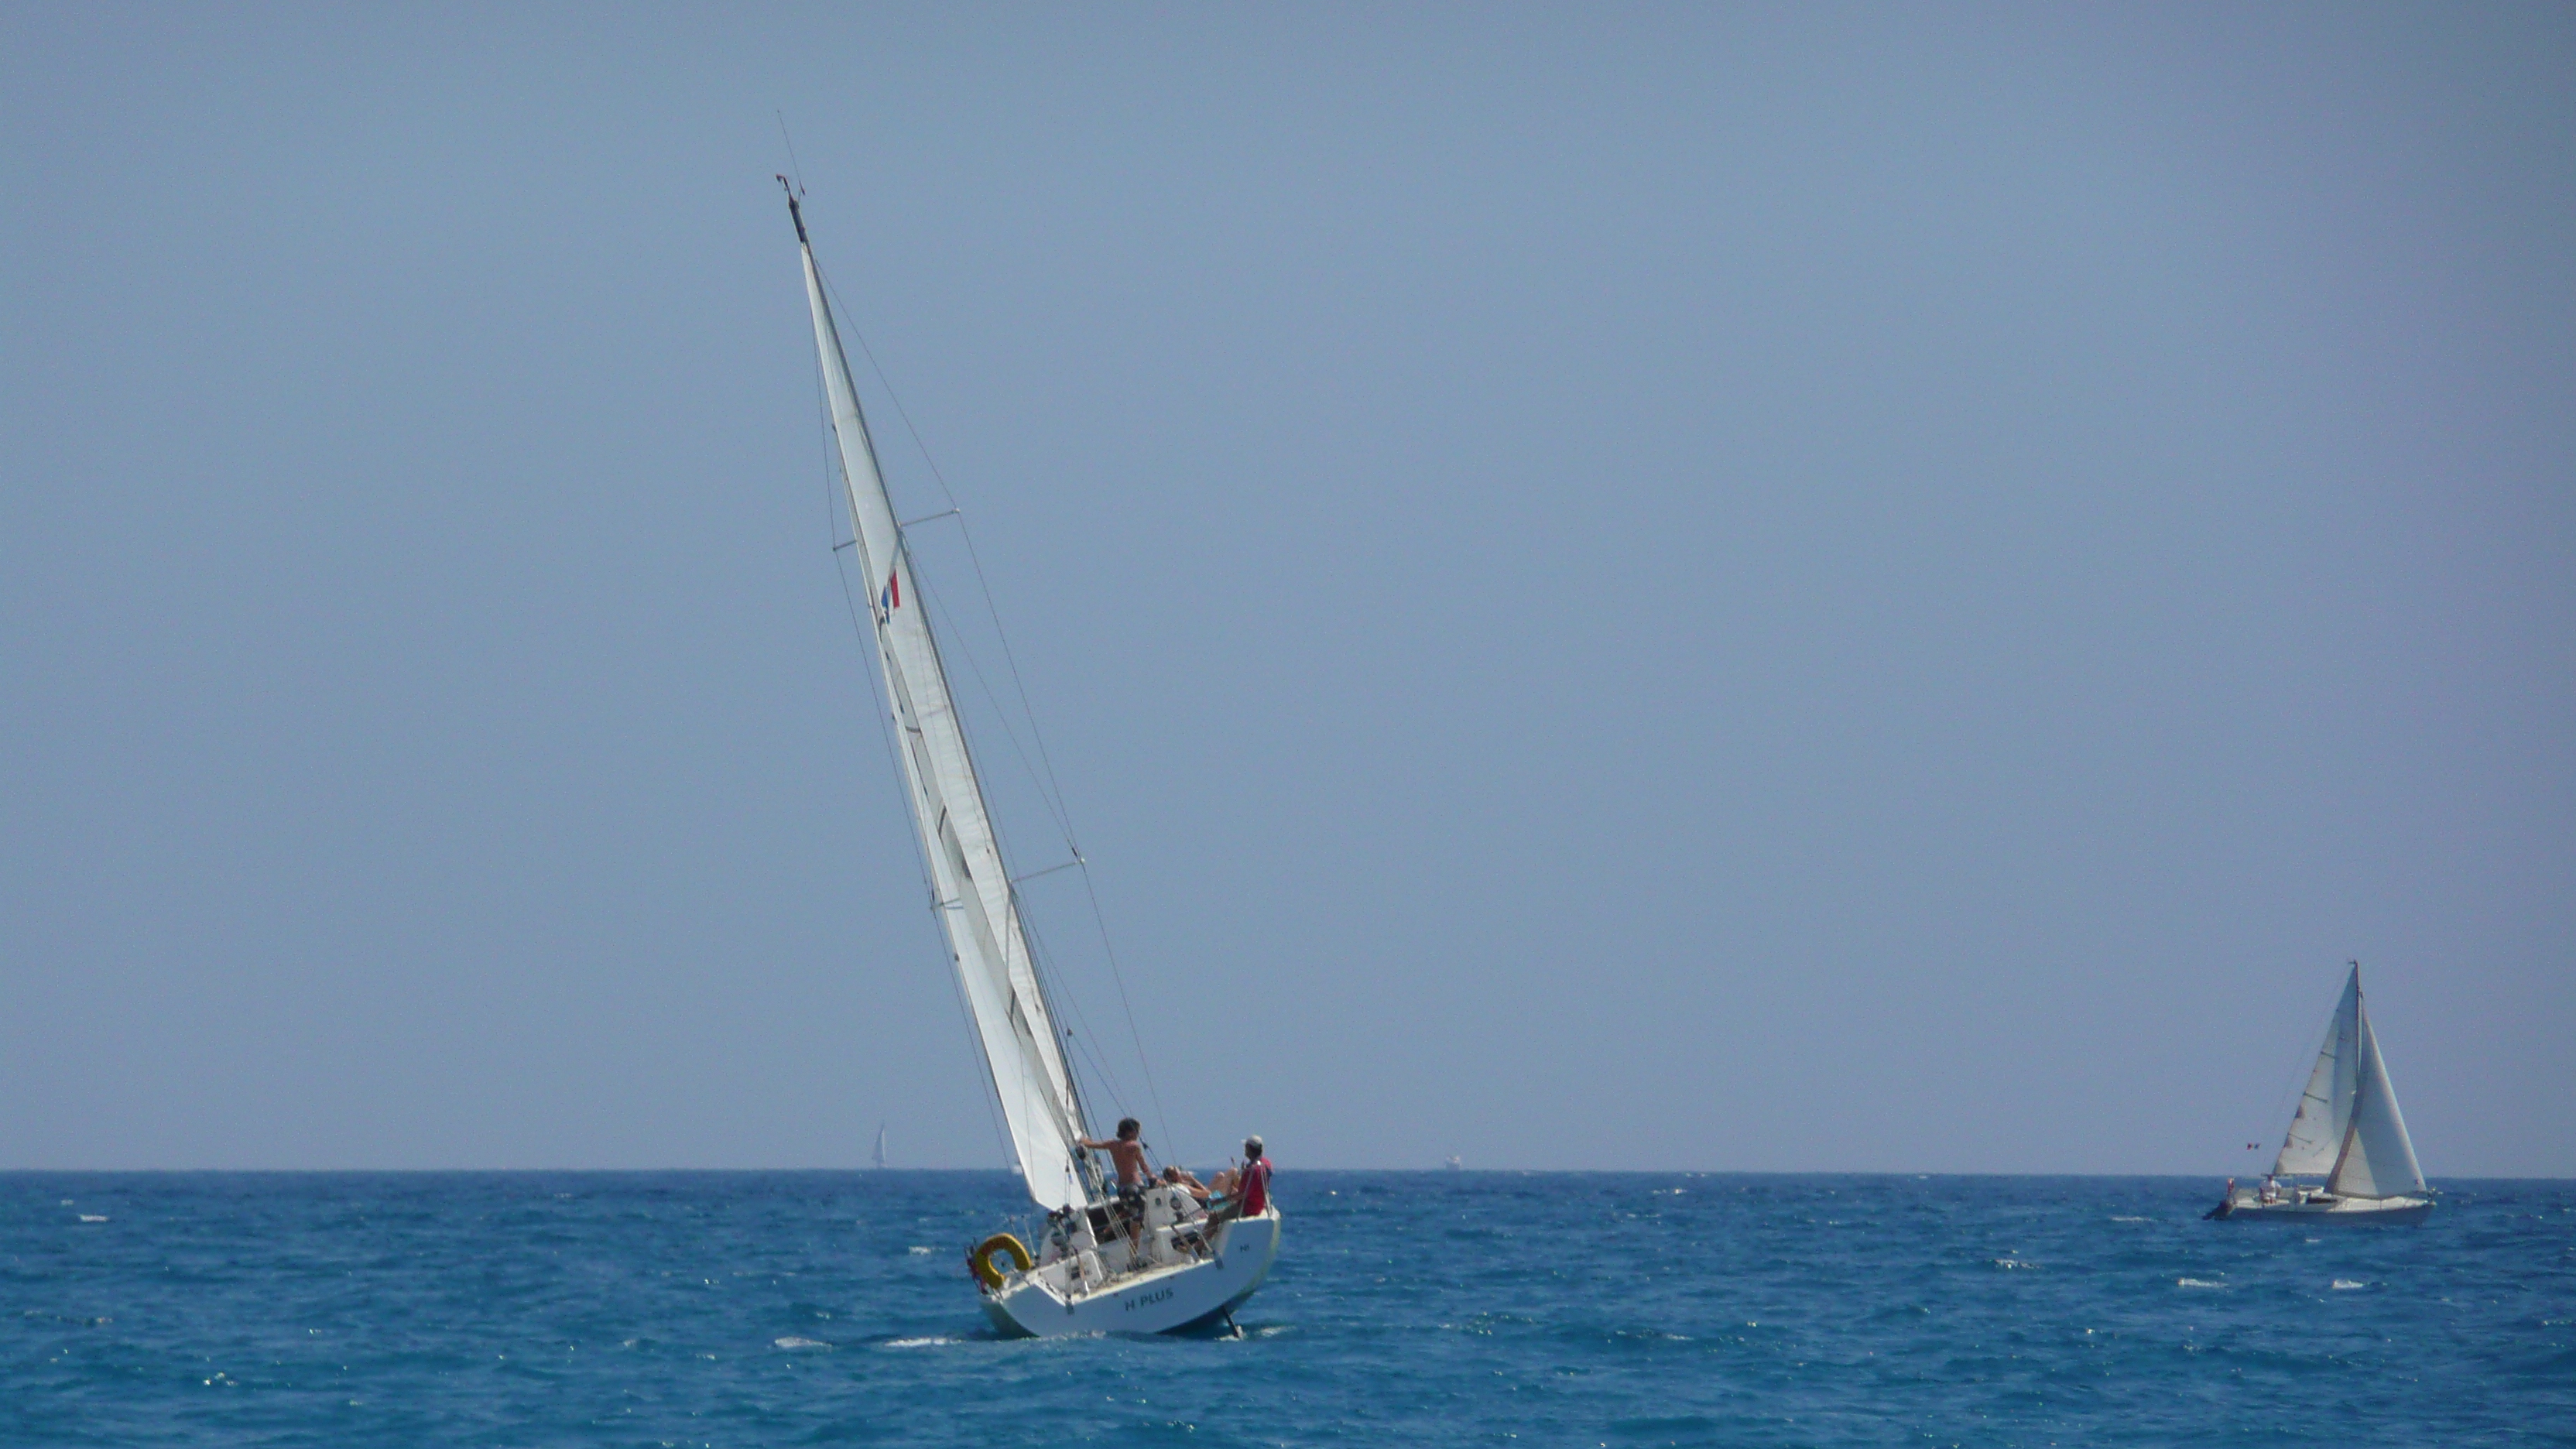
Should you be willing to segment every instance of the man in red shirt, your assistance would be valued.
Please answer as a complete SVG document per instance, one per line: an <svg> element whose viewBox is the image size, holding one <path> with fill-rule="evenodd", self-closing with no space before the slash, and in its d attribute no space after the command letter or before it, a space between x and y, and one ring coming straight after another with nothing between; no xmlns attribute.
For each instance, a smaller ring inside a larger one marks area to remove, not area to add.
<svg viewBox="0 0 2576 1449"><path fill-rule="evenodd" d="M1266 1210L1271 1165L1264 1155L1264 1143L1258 1135L1247 1137L1244 1143L1244 1165L1236 1184L1240 1202L1240 1213L1244 1216L1257 1216Z"/></svg>

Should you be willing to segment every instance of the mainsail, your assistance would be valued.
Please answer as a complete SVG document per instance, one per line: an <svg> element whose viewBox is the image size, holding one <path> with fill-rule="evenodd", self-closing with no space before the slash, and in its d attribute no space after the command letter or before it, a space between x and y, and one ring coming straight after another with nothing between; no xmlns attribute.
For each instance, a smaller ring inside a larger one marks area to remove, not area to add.
<svg viewBox="0 0 2576 1449"><path fill-rule="evenodd" d="M863 575L869 581L870 610L912 805L952 956L1029 1194L1041 1207L1058 1208L1085 1202L1087 1162L1076 1143L1088 1134L1055 1027L1044 999L999 846L863 415L796 200L791 195L818 351Z"/></svg>
<svg viewBox="0 0 2576 1449"><path fill-rule="evenodd" d="M2360 989L2355 965L2330 1021L2322 1046L2272 1172L2277 1176L2317 1176L2329 1173L2340 1156L2348 1133L2359 1056L2358 1045Z"/></svg>

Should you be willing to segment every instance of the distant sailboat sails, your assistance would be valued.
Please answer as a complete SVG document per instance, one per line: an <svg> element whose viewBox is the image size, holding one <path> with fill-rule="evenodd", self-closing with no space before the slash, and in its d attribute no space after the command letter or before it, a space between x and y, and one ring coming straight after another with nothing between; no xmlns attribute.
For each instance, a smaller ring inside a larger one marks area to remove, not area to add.
<svg viewBox="0 0 2576 1449"><path fill-rule="evenodd" d="M2270 1176L2259 1187L2231 1188L2212 1217L2268 1216L2414 1222L2430 1214L2431 1199L2362 997L2357 962L2353 965ZM2323 1188L2295 1186L2282 1180L2324 1176Z"/></svg>

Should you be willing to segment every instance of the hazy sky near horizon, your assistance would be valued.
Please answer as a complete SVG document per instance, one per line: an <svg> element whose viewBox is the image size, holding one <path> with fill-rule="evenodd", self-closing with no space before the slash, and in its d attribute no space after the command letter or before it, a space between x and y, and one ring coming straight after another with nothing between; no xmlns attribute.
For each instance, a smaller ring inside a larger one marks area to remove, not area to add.
<svg viewBox="0 0 2576 1449"><path fill-rule="evenodd" d="M2266 1163L2352 957L2429 1173L2576 1175L2576 12L2562 6L228 8L0 7L0 1167L832 1166L861 1163L880 1122L905 1167L1001 1161L839 581L806 312L778 187L790 128L820 259L966 516L1119 951L1123 1007L1073 871L1027 887L1077 1024L1161 1149L1204 1163L1256 1128L1286 1165L2232 1173ZM979 666L1001 666L953 519L917 528L927 580ZM1066 858L990 711L976 725L1020 872ZM867 376L881 450L907 516L949 506L903 419Z"/></svg>

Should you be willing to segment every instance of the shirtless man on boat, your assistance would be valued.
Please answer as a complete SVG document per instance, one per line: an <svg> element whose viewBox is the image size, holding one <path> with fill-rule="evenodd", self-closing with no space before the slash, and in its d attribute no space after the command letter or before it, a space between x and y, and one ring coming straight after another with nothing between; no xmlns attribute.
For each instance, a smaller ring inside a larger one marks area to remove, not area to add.
<svg viewBox="0 0 2576 1449"><path fill-rule="evenodd" d="M1140 1190L1153 1180L1146 1162L1144 1145L1141 1141L1141 1125L1137 1118L1127 1117L1120 1120L1113 1140L1080 1139L1079 1144L1083 1149L1109 1152L1116 1169L1119 1189L1122 1195L1132 1190Z"/></svg>
<svg viewBox="0 0 2576 1449"><path fill-rule="evenodd" d="M1110 1140L1078 1139L1082 1148L1109 1152L1117 1172L1117 1196L1114 1216L1133 1246L1141 1244L1144 1222L1144 1192L1155 1180L1147 1163L1139 1119L1128 1117L1120 1119L1115 1138Z"/></svg>

